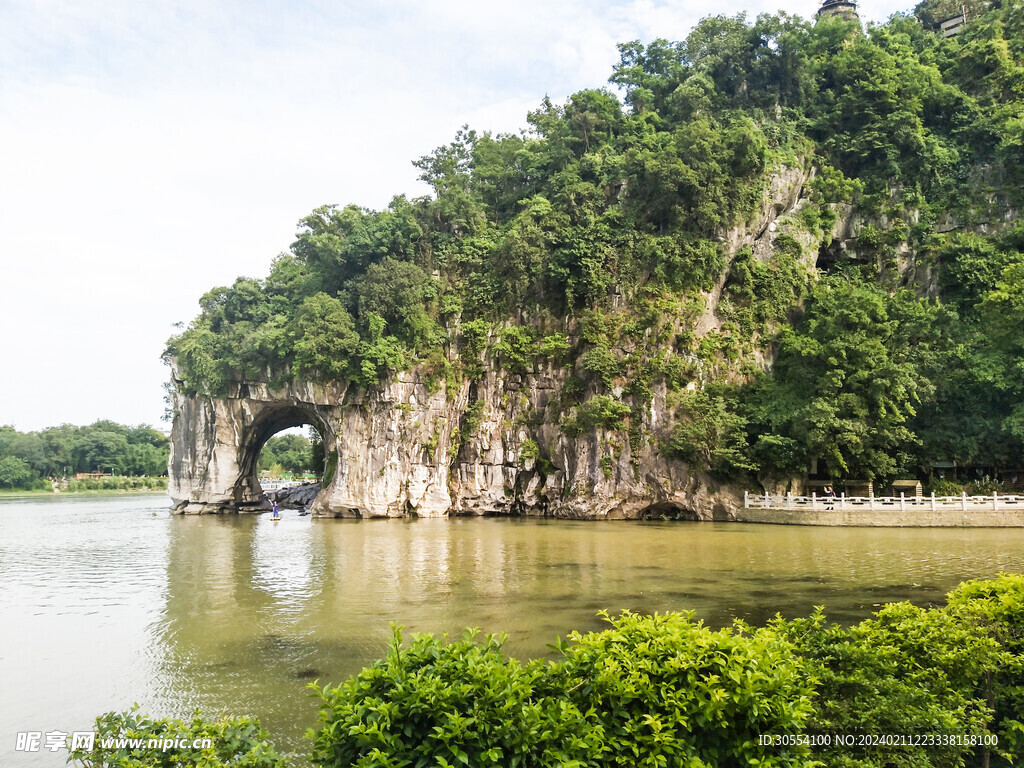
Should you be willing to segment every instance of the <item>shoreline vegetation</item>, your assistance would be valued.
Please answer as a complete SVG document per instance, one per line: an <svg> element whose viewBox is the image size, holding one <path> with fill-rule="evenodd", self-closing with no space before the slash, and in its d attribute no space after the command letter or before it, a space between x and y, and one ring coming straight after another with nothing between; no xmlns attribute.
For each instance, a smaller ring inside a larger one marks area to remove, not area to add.
<svg viewBox="0 0 1024 768"><path fill-rule="evenodd" d="M57 487L63 492L102 490L132 490L138 488L166 488L169 453L169 437L147 425L128 426L107 420L99 420L88 426L62 425L33 432L21 432L9 425L0 425L0 494L9 491L34 491L53 492Z"/></svg>
<svg viewBox="0 0 1024 768"><path fill-rule="evenodd" d="M153 495L164 495L165 491L153 489L137 489L133 490L93 490L56 493L51 491L39 490L22 491L0 490L0 500L24 498L28 499L88 496L105 496L136 495L140 496Z"/></svg>
<svg viewBox="0 0 1024 768"><path fill-rule="evenodd" d="M337 686L309 684L319 703L319 724L307 734L312 741L309 759L318 768L485 765L554 767L759 765L763 767L884 768L888 766L1002 768L1015 765L1024 752L1024 575L1002 574L995 579L967 581L948 594L946 605L922 609L905 602L886 604L869 618L849 628L829 621L822 607L806 618L787 620L778 616L759 628L736 619L731 626L713 631L687 611L647 616L625 612L617 618L602 614L610 626L602 631L571 635L551 646L556 658L521 662L502 653L503 637L469 630L458 641L422 633L405 642L397 626L386 656ZM285 768L294 756L278 754L257 719L241 717L154 720L134 710L97 717L95 750L73 749L69 760L87 768L113 765L135 768L175 764ZM174 747L145 746L151 738Z"/></svg>
<svg viewBox="0 0 1024 768"><path fill-rule="evenodd" d="M76 493L125 491L124 492L166 491L168 484L168 476L114 476L74 479L68 479L65 484L60 484L54 489L54 493Z"/></svg>
<svg viewBox="0 0 1024 768"><path fill-rule="evenodd" d="M166 491L168 484L169 437L145 425L132 427L109 421L99 421L83 428L67 424L34 432L21 432L8 425L0 426L0 499L14 496L113 492L139 492ZM318 435L311 433L308 437L290 434L270 438L260 453L258 470L274 476L300 476L323 464L323 449Z"/></svg>
<svg viewBox="0 0 1024 768"><path fill-rule="evenodd" d="M57 490L52 488L18 489L0 488L0 499L25 497L27 498L90 495L151 494L159 494L166 493L168 478L164 477L144 478L127 477L123 478L101 478L115 481L113 483L92 487L92 481L69 481L69 488ZM117 481L124 481L125 487L118 487Z"/></svg>

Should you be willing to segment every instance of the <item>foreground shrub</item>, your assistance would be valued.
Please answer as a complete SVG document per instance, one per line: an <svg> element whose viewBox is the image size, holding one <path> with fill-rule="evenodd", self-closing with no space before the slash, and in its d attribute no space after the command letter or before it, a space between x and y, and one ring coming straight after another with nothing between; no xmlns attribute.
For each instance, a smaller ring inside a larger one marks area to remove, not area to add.
<svg viewBox="0 0 1024 768"><path fill-rule="evenodd" d="M625 613L603 632L571 636L572 644L561 643L562 661L522 665L501 655L501 639L490 636L480 643L467 636L450 646L430 636L418 636L404 649L398 632L387 657L336 688L315 688L323 703L320 712L323 724L315 734L314 763L331 768L465 765L536 766L685 766L700 768L741 763L768 766L806 765L806 748L774 748L767 754L758 744L759 733L800 731L810 712L811 685L791 644L772 629L711 631L685 613L648 617Z"/></svg>
<svg viewBox="0 0 1024 768"><path fill-rule="evenodd" d="M611 628L601 632L570 635L571 644L560 647L565 660L551 669L572 701L599 722L605 738L600 758L589 761L594 766L683 766L698 768L731 765L806 766L808 750L804 746L760 747L759 735L801 733L811 713L812 684L792 643L774 628L752 630L742 623L716 632L693 620L693 612L643 616L627 612L610 620Z"/></svg>
<svg viewBox="0 0 1024 768"><path fill-rule="evenodd" d="M406 649L397 629L387 656L334 689L311 686L322 700L320 711L322 725L314 735L313 763L334 768L398 768L402 766L515 766L580 768L593 764L586 759L600 750L601 736L589 719L549 684L546 664L536 663L524 665L501 654L502 638L490 635L478 642L470 631L460 641L448 644L429 635L417 635Z"/></svg>
<svg viewBox="0 0 1024 768"><path fill-rule="evenodd" d="M222 718L214 720L203 719L197 711L189 721L173 719L152 720L148 716L139 714L136 707L127 712L105 714L97 718L94 747L91 751L81 748L71 751L68 761L89 768L181 768L185 766L207 768L285 768L288 764L283 756L279 755L268 741L268 734L255 719L246 717ZM166 748L165 744L183 744Z"/></svg>
<svg viewBox="0 0 1024 768"><path fill-rule="evenodd" d="M928 492L933 493L937 496L959 496L965 491L964 486L952 480L944 479L935 479L928 485Z"/></svg>
<svg viewBox="0 0 1024 768"><path fill-rule="evenodd" d="M131 490L166 490L168 482L167 476L107 476L92 478L72 479L68 481L66 491L71 492Z"/></svg>
<svg viewBox="0 0 1024 768"><path fill-rule="evenodd" d="M910 737L924 735L991 737L988 727L992 714L978 684L1007 661L1007 655L995 640L963 624L943 609L924 610L904 602L884 606L874 617L848 629L827 622L821 609L809 618L788 622L777 619L773 624L792 638L818 682L813 718L808 724L808 733L832 736L832 743L817 747L813 754L831 768L883 768L887 766L946 767L981 764L970 757L984 751L970 742L939 744L889 743L844 745L835 742L836 735L897 735Z"/></svg>
<svg viewBox="0 0 1024 768"><path fill-rule="evenodd" d="M995 640L1008 654L998 669L986 669L978 681L981 691L994 711L993 728L998 735L1000 747L1007 755L1024 756L1024 576L1003 574L997 579L967 581L950 593L946 610L962 624Z"/></svg>
<svg viewBox="0 0 1024 768"><path fill-rule="evenodd" d="M828 622L821 608L805 619L776 619L756 630L741 622L721 630L710 630L688 613L642 616L625 612L600 632L573 635L557 644L558 660L523 663L502 655L502 638L469 633L454 643L420 634L405 648L397 629L386 657L335 688L311 686L320 700L320 727L313 733L312 763L325 768L401 768L503 766L514 768L730 768L737 766L822 768L1005 768L1021 765L1024 744L1024 577L1003 575L994 580L966 582L950 594L947 606L925 610L903 602L886 605L869 619L849 628ZM265 742L265 734L253 720L150 721L132 712L99 717L96 752L71 754L86 766L249 766L279 768L284 762ZM212 750L166 752L124 743L130 738L197 738L211 736ZM893 736L898 742L839 744L839 737ZM781 745L760 746L764 736L788 737ZM931 736L936 743L913 743L913 738Z"/></svg>

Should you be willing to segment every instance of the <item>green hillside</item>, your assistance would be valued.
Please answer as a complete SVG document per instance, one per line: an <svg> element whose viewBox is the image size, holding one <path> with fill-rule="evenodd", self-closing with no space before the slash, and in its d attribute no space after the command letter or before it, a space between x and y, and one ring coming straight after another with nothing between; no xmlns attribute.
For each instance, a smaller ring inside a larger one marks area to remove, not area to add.
<svg viewBox="0 0 1024 768"><path fill-rule="evenodd" d="M1005 468L1024 466L1024 226L1017 218L1024 191L1024 3L1014 0L973 8L962 34L944 40L935 29L946 9L933 2L866 31L835 17L812 22L787 15L704 19L684 42L625 43L608 88L580 91L560 105L544 99L522 135L492 135L467 129L415 164L434 193L421 198L396 197L384 211L324 206L300 221L297 240L262 279L243 278L203 295L200 315L166 346L183 394L222 394L231 380L346 380L370 389L396 371L419 365L432 385L475 379L488 367L517 377L547 365L567 369L556 415L567 436L598 428L621 430L630 441L655 441L668 453L724 477L800 475L814 456L836 477L889 477L927 472L935 459ZM756 228L773 179L807 176L797 213L780 220L768 255L734 247L730 233ZM654 430L645 417L655 393L662 391L673 421Z"/></svg>

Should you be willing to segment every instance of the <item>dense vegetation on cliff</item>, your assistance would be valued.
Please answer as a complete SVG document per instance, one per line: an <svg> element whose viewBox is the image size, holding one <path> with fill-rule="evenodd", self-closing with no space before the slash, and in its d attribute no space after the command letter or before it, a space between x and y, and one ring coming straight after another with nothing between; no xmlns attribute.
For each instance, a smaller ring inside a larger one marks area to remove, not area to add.
<svg viewBox="0 0 1024 768"><path fill-rule="evenodd" d="M1014 468L1024 460L1024 226L1016 221L1024 175L1024 3L1011 0L979 8L960 35L945 40L932 28L942 9L927 1L917 11L866 31L835 17L812 23L788 15L704 19L684 42L627 43L609 81L619 90L581 90L559 106L544 99L521 136L460 131L454 141L415 163L434 194L413 200L397 196L385 211L324 206L303 219L291 253L277 257L265 279L241 278L202 297L200 315L167 345L184 393L222 394L231 380L346 380L369 389L397 370L420 364L430 381L452 383L481 376L484 360L514 375L554 365L568 369L557 414L567 436L598 428L624 431L630 442L656 440L667 453L722 475L792 476L816 456L834 476L888 477L929 468L936 459ZM770 253L757 255L730 236L758 226L770 184L788 173L808 176L800 204L773 229ZM644 417L656 389L666 391L674 422L655 433Z"/></svg>

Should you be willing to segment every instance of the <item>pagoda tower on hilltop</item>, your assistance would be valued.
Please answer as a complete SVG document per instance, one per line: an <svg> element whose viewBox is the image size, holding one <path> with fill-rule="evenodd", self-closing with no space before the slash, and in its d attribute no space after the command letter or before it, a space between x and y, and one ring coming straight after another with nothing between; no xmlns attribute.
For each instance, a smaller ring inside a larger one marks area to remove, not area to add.
<svg viewBox="0 0 1024 768"><path fill-rule="evenodd" d="M817 12L817 17L834 16L838 16L847 20L852 21L860 22L856 9L856 3L851 0L825 0L820 8Z"/></svg>

